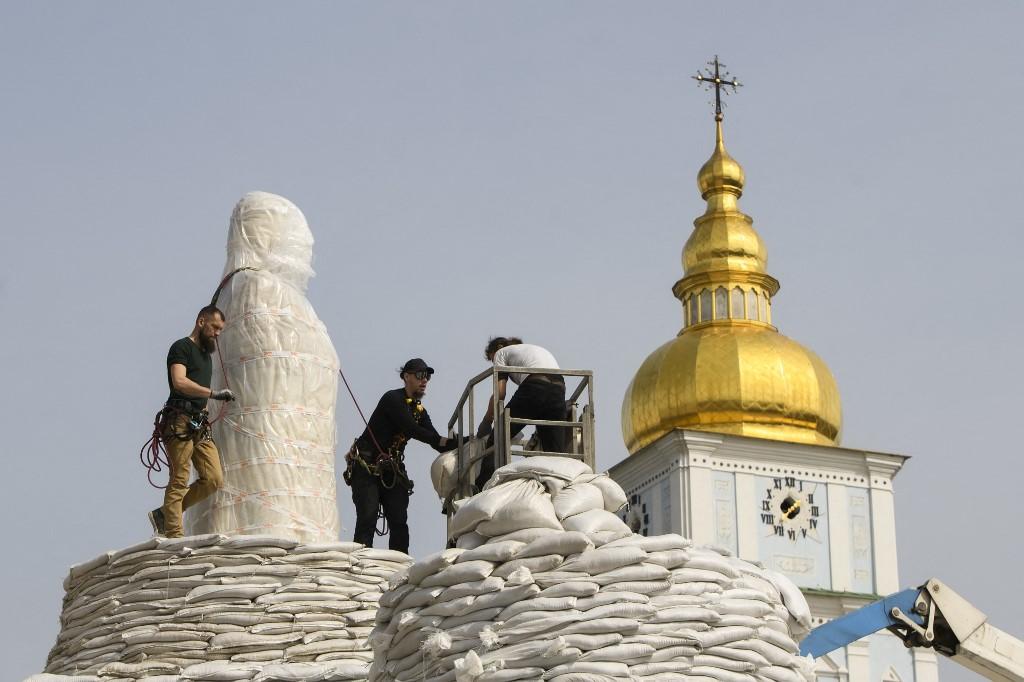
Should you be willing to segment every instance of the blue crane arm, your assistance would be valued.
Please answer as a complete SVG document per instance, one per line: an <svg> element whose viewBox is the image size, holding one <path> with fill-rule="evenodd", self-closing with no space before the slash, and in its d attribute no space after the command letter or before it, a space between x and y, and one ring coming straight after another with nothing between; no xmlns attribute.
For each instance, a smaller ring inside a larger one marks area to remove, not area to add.
<svg viewBox="0 0 1024 682"><path fill-rule="evenodd" d="M888 596L820 626L811 631L802 641L800 647L800 655L809 655L816 658L899 622L891 616L893 607L897 607L905 614L920 624L924 624L924 619L914 612L914 604L920 592L919 588L911 588Z"/></svg>

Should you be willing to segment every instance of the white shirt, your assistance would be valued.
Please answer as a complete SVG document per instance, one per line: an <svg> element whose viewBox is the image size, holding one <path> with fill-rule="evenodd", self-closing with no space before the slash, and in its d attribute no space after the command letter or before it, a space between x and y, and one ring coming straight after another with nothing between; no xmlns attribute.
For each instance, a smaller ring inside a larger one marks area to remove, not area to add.
<svg viewBox="0 0 1024 682"><path fill-rule="evenodd" d="M492 361L495 366L559 369L557 362L552 354L544 348L533 344L517 344L501 348L494 355ZM513 382L520 386L531 374L510 373L509 375Z"/></svg>

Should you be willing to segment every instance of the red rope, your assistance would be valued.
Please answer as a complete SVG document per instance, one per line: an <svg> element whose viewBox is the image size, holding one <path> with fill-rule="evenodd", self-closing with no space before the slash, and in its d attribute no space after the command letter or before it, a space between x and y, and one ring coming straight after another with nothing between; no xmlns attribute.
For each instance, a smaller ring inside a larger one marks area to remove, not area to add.
<svg viewBox="0 0 1024 682"><path fill-rule="evenodd" d="M139 454L140 460L147 470L147 479L151 486L158 489L166 489L167 485L160 486L153 482L152 478L153 474L162 472L165 468L169 470L169 462L162 438L165 427L163 421L164 409L156 414L154 421L154 429L150 438L143 446ZM218 342L216 348L218 359L224 379L225 387L230 388L222 354ZM217 416L208 423L210 427L225 416L228 401L221 401Z"/></svg>
<svg viewBox="0 0 1024 682"><path fill-rule="evenodd" d="M162 408L157 414L154 420L154 430L150 438L142 447L139 454L140 460L147 470L147 480L152 487L159 489L165 489L167 485L161 486L153 482L152 474L162 472L166 467L169 471L169 462L162 438L164 427L163 419L164 411Z"/></svg>
<svg viewBox="0 0 1024 682"><path fill-rule="evenodd" d="M368 422L362 411L354 394L342 370L339 365L339 373L361 418L363 421L367 431L377 449L380 456L387 457L369 426Z"/></svg>

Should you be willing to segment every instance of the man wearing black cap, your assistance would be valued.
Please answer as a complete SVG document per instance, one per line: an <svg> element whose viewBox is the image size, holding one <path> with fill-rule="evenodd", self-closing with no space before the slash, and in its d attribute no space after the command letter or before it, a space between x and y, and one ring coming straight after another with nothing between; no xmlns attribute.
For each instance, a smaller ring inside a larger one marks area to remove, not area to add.
<svg viewBox="0 0 1024 682"><path fill-rule="evenodd" d="M441 453L455 447L454 439L446 438L437 433L421 401L434 370L418 357L410 360L398 371L405 386L386 392L381 398L369 419L367 427L345 457L348 463L344 478L351 487L356 513L354 541L371 547L380 508L390 529L389 549L408 553L409 535L407 512L413 485L407 474L404 462L405 445L411 439L422 441Z"/></svg>

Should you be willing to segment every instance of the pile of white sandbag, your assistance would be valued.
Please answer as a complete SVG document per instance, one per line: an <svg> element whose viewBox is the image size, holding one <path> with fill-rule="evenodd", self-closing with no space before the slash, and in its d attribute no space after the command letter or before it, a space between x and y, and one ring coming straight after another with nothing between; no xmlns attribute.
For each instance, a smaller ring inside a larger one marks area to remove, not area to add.
<svg viewBox="0 0 1024 682"><path fill-rule="evenodd" d="M370 642L375 653L369 681L486 682L545 679L556 682L684 679L700 682L802 682L813 679L808 661L800 658L794 636L809 626L809 610L800 592L788 579L716 549L695 547L680 535L646 537L632 534L615 513L627 502L622 489L605 475L595 475L584 465L566 458L536 457L500 468L483 492L464 502L450 521L457 546L423 559L392 580L392 588L382 596Z"/></svg>
<svg viewBox="0 0 1024 682"><path fill-rule="evenodd" d="M369 548L350 542L304 544L273 536L227 536L214 534L173 539L156 538L73 567L66 579L60 633L47 661L46 674L77 675L69 680L146 680L150 682L177 680L365 680L372 655L366 642L386 580L412 563L404 553ZM62 678L39 674L32 682Z"/></svg>

